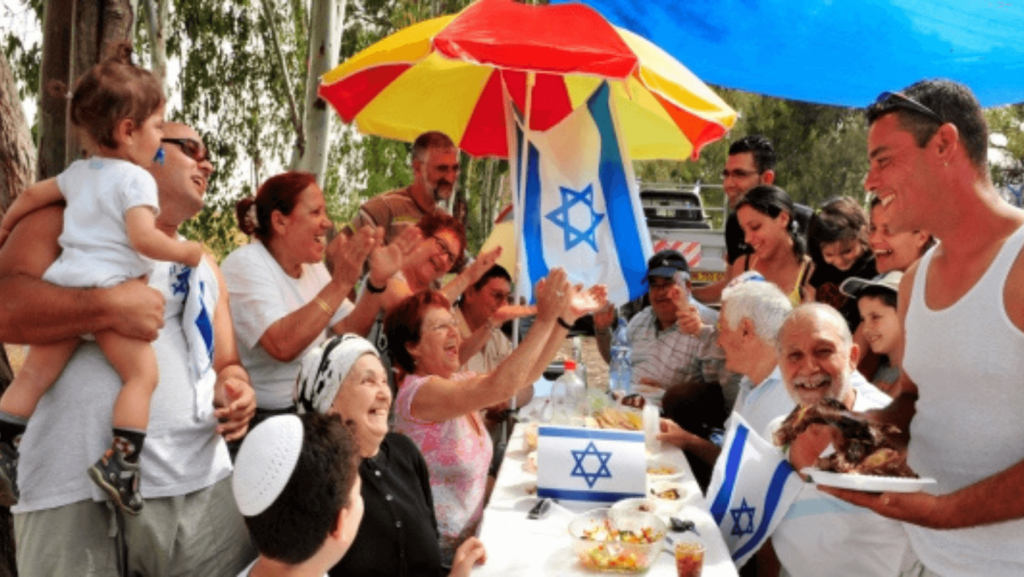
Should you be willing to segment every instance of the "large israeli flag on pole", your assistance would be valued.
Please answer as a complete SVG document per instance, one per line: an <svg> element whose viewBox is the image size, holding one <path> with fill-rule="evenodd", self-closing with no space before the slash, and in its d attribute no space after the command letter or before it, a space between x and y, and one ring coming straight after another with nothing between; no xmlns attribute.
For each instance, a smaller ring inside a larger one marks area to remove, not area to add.
<svg viewBox="0 0 1024 577"><path fill-rule="evenodd" d="M510 159L518 237L520 273L517 289L532 301L533 285L555 267L565 268L572 282L586 285L606 284L610 302L623 304L648 292L644 281L647 260L651 254L651 243L639 197L636 181L625 146L620 140L609 85L603 82L586 103L555 126L543 132L528 131L510 99L506 98L506 112L510 134Z"/></svg>
<svg viewBox="0 0 1024 577"><path fill-rule="evenodd" d="M742 567L772 534L800 493L803 483L780 449L763 438L747 424L739 414L735 412L730 417L722 452L717 460L707 493L711 514L717 523L737 567Z"/></svg>

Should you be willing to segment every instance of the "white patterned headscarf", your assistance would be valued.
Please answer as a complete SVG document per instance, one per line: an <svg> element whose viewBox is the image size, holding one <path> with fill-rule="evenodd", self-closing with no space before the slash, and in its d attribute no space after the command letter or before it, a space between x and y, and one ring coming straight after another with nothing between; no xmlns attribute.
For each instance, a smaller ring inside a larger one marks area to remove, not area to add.
<svg viewBox="0 0 1024 577"><path fill-rule="evenodd" d="M355 334L346 334L331 338L312 350L303 358L294 393L294 402L300 414L311 412L327 414L341 386L352 367L362 355L371 354L379 358L379 353L369 341Z"/></svg>

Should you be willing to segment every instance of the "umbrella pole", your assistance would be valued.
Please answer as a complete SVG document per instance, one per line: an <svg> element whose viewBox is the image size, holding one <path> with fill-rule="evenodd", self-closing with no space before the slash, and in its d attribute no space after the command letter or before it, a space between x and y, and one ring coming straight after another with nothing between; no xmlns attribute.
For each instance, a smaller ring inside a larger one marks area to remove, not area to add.
<svg viewBox="0 0 1024 577"><path fill-rule="evenodd" d="M516 285L517 301L525 297L524 282L524 267L522 261L524 252L518 248L522 245L522 208L520 200L523 184L519 179L515 179L515 189L513 193L513 200L515 220L517 226ZM528 143L528 134L530 123L530 113L532 105L532 89L535 83L535 72L528 71L526 77L526 109L524 113L524 128L523 149L519 151L520 175L525 173L527 159L526 150ZM502 421L501 430L502 450L507 443L509 419ZM513 339L514 346L518 346L519 340L520 320L517 316L513 323ZM517 410L516 394L513 394L509 404L511 411ZM516 145L515 139L511 138L509 144L509 150L513 150ZM508 98L506 89L504 98Z"/></svg>

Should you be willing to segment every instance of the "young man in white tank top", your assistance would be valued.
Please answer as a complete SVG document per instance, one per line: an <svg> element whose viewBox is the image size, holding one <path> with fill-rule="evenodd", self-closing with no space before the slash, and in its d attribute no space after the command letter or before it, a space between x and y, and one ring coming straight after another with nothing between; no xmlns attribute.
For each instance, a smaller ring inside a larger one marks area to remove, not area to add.
<svg viewBox="0 0 1024 577"><path fill-rule="evenodd" d="M883 93L868 110L870 169L864 187L880 198L894 231L928 230L941 242L906 272L899 289L899 312L905 327L904 371L894 403L879 415L909 431L908 463L923 477L934 477L938 483L928 492L870 494L828 489L835 495L904 522L914 550L929 571L943 575L1024 575L1024 428L1020 413L1024 402L1024 268L1024 212L1006 204L993 188L987 165L988 131L978 103L967 87L948 81L920 81L900 93Z"/></svg>

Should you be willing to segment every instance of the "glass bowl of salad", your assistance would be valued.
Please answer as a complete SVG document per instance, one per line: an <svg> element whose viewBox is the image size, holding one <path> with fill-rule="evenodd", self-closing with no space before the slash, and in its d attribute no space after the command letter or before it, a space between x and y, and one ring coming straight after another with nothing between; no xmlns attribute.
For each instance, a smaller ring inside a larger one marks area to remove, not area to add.
<svg viewBox="0 0 1024 577"><path fill-rule="evenodd" d="M636 510L611 510L603 508L580 513L570 522L569 531L574 551L584 567L591 570L622 573L641 573L647 571L663 547L667 528L664 522L653 513Z"/></svg>

